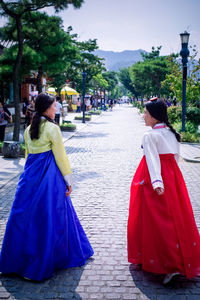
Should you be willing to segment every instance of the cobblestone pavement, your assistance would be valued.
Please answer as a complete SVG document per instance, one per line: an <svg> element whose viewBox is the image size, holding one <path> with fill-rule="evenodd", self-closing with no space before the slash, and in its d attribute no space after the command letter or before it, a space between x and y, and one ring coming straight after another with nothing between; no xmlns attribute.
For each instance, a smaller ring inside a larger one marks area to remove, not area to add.
<svg viewBox="0 0 200 300"><path fill-rule="evenodd" d="M66 142L66 148L72 166L74 177L74 187L72 198L77 213L94 249L95 254L93 258L89 260L86 266L56 272L52 278L41 283L27 282L18 277L10 277L0 276L0 299L16 299L20 300L37 299L108 299L173 300L195 300L200 299L200 277L190 280L180 277L173 286L167 288L162 285L163 276L151 274L142 271L135 268L127 262L126 234L129 200L129 192L131 180L142 155L142 151L140 147L142 136L146 129L143 121L135 108L128 106L118 106L112 112L108 112L90 124L72 138ZM182 160L180 165L188 187L197 223L200 229L200 208L199 197L200 187L199 183L200 173L200 165L186 162ZM9 182L1 191L0 198L0 240L2 240L8 215L10 210L16 187L17 178L13 183Z"/></svg>

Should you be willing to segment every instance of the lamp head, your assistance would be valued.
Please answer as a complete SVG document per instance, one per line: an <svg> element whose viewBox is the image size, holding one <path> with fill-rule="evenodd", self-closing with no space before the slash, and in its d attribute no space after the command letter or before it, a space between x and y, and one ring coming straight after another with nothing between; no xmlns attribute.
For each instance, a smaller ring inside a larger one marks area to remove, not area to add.
<svg viewBox="0 0 200 300"><path fill-rule="evenodd" d="M183 44L187 44L188 45L190 33L189 34L186 30L185 32L180 34L181 40L181 42L182 46Z"/></svg>
<svg viewBox="0 0 200 300"><path fill-rule="evenodd" d="M182 61L183 65L186 65L188 61L187 58L189 55L188 43L190 34L186 31L185 32L180 34L181 40L182 48L180 52L181 58L182 56Z"/></svg>

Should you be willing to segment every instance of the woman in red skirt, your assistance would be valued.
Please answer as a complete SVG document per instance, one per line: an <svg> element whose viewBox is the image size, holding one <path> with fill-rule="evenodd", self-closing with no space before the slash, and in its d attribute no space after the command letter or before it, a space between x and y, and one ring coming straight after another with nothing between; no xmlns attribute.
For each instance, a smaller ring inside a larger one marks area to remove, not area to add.
<svg viewBox="0 0 200 300"><path fill-rule="evenodd" d="M128 262L135 264L141 264L143 269L150 272L162 274L166 274L163 283L168 284L174 276L180 274L190 278L200 274L200 236L195 221L187 189L181 172L178 166L177 162L179 155L180 136L174 129L168 120L167 111L167 107L164 101L154 98L146 103L145 113L144 117L146 126L150 126L153 128L143 136L142 146L144 151L144 155L132 180L129 212L128 227Z"/></svg>

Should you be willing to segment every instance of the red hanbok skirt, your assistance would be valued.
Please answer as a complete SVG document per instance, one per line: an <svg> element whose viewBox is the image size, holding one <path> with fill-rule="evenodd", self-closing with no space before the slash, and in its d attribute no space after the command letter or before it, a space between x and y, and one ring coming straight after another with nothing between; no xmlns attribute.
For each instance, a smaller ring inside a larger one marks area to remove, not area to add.
<svg viewBox="0 0 200 300"><path fill-rule="evenodd" d="M132 180L129 212L128 227L128 262L135 264L141 264L143 269L150 272L162 274L167 274L175 272L179 272L189 278L200 275L200 236L195 221L192 208L186 186L181 172L175 159L173 154L160 154L161 168L161 172L164 183L165 190L164 194L160 196L153 190L145 157L145 155L142 159Z"/></svg>

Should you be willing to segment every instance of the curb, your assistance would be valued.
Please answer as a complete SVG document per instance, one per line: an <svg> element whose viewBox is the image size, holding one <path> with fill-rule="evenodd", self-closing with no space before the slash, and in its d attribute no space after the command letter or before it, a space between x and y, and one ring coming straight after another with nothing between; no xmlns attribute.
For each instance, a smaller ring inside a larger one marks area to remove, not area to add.
<svg viewBox="0 0 200 300"><path fill-rule="evenodd" d="M181 156L182 157L184 161L194 163L200 163L200 160L198 159L194 159L196 158L192 159Z"/></svg>

